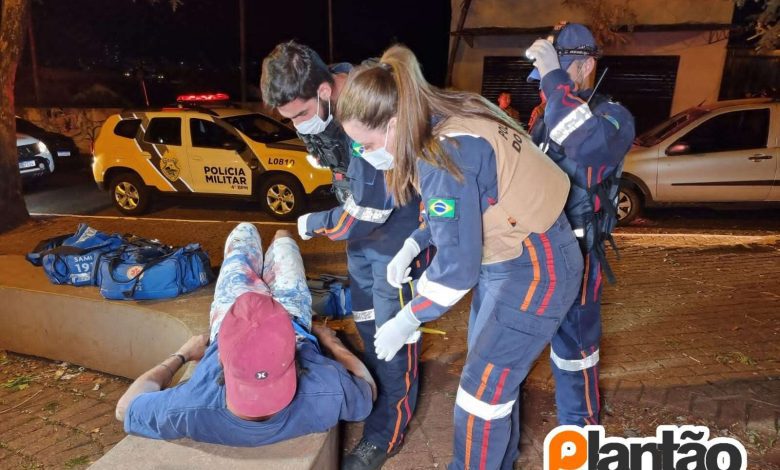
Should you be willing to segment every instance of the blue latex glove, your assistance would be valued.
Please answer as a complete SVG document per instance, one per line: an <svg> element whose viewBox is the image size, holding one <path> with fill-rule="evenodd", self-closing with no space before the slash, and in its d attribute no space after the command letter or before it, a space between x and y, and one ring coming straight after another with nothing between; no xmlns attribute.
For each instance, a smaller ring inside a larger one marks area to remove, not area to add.
<svg viewBox="0 0 780 470"><path fill-rule="evenodd" d="M417 330L421 323L414 315L411 310L411 303L408 303L396 316L388 321L379 328L374 336L375 340L374 345L378 359L387 361L391 361L404 344L416 342L419 338L420 334Z"/></svg>

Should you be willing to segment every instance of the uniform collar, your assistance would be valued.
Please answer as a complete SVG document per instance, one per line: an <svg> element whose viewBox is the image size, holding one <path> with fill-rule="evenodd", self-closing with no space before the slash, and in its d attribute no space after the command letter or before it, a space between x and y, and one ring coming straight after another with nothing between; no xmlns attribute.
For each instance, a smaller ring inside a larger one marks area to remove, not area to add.
<svg viewBox="0 0 780 470"><path fill-rule="evenodd" d="M575 94L580 98L586 101L590 98L594 91L593 89L587 89L585 90L581 90L576 92Z"/></svg>

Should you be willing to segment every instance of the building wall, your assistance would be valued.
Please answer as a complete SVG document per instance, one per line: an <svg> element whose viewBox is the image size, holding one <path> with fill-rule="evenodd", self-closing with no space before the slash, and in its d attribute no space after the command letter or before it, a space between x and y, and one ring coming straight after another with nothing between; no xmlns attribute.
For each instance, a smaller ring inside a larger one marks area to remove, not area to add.
<svg viewBox="0 0 780 470"><path fill-rule="evenodd" d="M48 131L59 133L72 138L82 154L86 155L90 154L92 146L104 121L113 114L121 112L121 108L79 108L45 107L38 108L28 107L16 108L17 115Z"/></svg>
<svg viewBox="0 0 780 470"><path fill-rule="evenodd" d="M583 9L564 6L560 0L472 0L465 26L466 28L487 27L509 27L524 28L543 27L553 25L564 19L574 22L588 22L587 17ZM619 10L623 5L636 12L636 24L645 24L714 23L730 23L734 5L733 0L676 0L672 2L659 2L655 0L605 0ZM457 28L462 0L452 0L452 12L451 27L453 31Z"/></svg>
<svg viewBox="0 0 780 470"><path fill-rule="evenodd" d="M673 55L680 56L680 62L676 80L676 87L672 107L672 114L705 101L708 102L717 101L723 69L726 57L726 39L710 43L710 34L706 32L665 32L663 33L636 33L626 34L628 44L604 48L605 55ZM482 81L484 56L523 56L525 49L537 38L533 36L516 36L496 37L484 36L475 38L473 49L463 41L460 46L453 71L453 87L480 93Z"/></svg>
<svg viewBox="0 0 780 470"><path fill-rule="evenodd" d="M672 108L672 114L705 101L717 101L726 53L727 40L722 31L718 38L706 31L689 31L685 32L648 32L623 34L628 43L604 48L605 55L679 55L680 59ZM473 0L464 28L495 27L528 28L551 27L563 18L570 21L588 23L583 10L564 7L561 3L542 0ZM666 25L684 23L701 23L730 24L734 5L732 0L679 0L661 5L655 0L632 0L628 4L636 14L635 24L650 25ZM452 83L457 88L477 92L481 90L484 56L523 56L525 50L538 36L512 36L479 36L474 39L474 48L461 39L454 65ZM461 0L453 0L452 31L457 28ZM614 0L615 5L622 4Z"/></svg>

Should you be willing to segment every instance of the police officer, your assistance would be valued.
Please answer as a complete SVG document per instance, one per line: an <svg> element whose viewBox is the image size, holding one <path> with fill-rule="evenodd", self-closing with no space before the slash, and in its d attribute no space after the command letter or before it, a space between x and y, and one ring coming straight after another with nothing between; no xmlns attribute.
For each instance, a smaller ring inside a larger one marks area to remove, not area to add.
<svg viewBox="0 0 780 470"><path fill-rule="evenodd" d="M584 25L561 23L548 38L536 40L527 51L527 56L534 60L535 69L529 76L529 81L539 80L543 102L529 124L532 139L569 175L571 188L565 211L579 241L585 260L585 268L579 295L552 341L551 361L556 383L556 398L559 424L585 425L598 424L600 407L598 383L599 345L601 334L600 307L603 273L611 280L613 276L605 258L604 242L611 239L610 233L616 222L615 202L623 160L634 139L634 119L627 109L603 95L594 93L592 86L596 61L601 53L590 31Z"/></svg>
<svg viewBox="0 0 780 470"><path fill-rule="evenodd" d="M385 186L385 173L391 162L353 142L334 118L336 102L351 67L350 63L327 67L317 53L307 46L291 41L279 45L263 60L261 86L264 102L276 107L281 115L291 119L310 152L332 170L334 190L340 205L330 210L306 214L297 219L299 235L305 240L318 236L347 241L347 258L350 280L354 320L365 347L364 360L376 381L379 393L372 412L366 420L362 439L342 463L344 469L379 469L387 458L398 452L416 405L418 387L419 333L409 339L393 362L378 361L374 349L374 333L401 308L399 289L388 284L386 277L387 264L402 247L403 240L419 226L419 199L409 199L406 204L394 207L394 201ZM403 286L405 299L412 298L409 286Z"/></svg>
<svg viewBox="0 0 780 470"><path fill-rule="evenodd" d="M376 332L375 347L379 359L394 360L421 324L440 317L474 287L468 334L469 349L456 397L453 468L510 469L518 453L520 386L537 357L546 347L575 298L582 274L582 256L563 209L570 186L567 176L534 145L519 125L478 94L433 88L423 77L415 56L403 46L390 47L378 63L354 70L340 96L338 115L348 135L374 153L393 162L387 180L396 202L410 201L418 189L423 199L426 223L408 239L412 248L437 247L436 256L418 281L416 297ZM401 282L416 250L403 250L388 264L388 280Z"/></svg>

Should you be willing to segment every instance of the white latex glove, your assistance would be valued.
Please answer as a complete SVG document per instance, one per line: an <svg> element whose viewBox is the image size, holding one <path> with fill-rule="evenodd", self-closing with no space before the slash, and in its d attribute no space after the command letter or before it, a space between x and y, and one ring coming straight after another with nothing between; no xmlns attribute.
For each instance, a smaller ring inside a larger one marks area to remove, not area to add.
<svg viewBox="0 0 780 470"><path fill-rule="evenodd" d="M302 240L309 240L314 237L307 234L307 219L312 214L308 213L301 216L297 219L297 226L299 235Z"/></svg>
<svg viewBox="0 0 780 470"><path fill-rule="evenodd" d="M410 265L414 259L421 251L419 246L414 239L407 238L402 247L387 265L387 280L390 285L399 289L401 285L411 281L410 273L411 269Z"/></svg>
<svg viewBox="0 0 780 470"><path fill-rule="evenodd" d="M376 331L374 345L378 359L390 362L403 345L414 341L419 338L419 333L417 330L421 323L414 315L411 310L411 303L408 303L396 316L385 323Z"/></svg>
<svg viewBox="0 0 780 470"><path fill-rule="evenodd" d="M560 64L558 55L552 43L545 39L537 39L526 51L526 56L530 59L534 60L534 67L538 69L540 77L542 78L551 71L560 68Z"/></svg>

